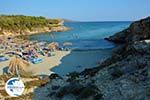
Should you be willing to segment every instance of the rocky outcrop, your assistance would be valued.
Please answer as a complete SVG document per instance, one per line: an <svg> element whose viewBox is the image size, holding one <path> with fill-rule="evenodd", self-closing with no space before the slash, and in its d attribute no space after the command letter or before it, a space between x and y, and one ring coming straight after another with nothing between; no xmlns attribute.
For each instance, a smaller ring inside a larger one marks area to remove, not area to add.
<svg viewBox="0 0 150 100"><path fill-rule="evenodd" d="M115 34L116 35L111 36L108 38L106 38L107 40L112 41L118 43L124 43L136 41L147 39L149 39L150 37L150 17L147 17L147 18L134 22L130 25L130 27L120 32Z"/></svg>
<svg viewBox="0 0 150 100"><path fill-rule="evenodd" d="M0 33L3 33L3 35L8 36L12 36L25 35L29 35L41 33L46 32L61 32L69 30L69 28L64 26L58 26L56 27L50 27L52 28L49 27L35 28L31 30L25 29L27 30L21 30L15 31L17 30L13 31L8 30L4 30Z"/></svg>

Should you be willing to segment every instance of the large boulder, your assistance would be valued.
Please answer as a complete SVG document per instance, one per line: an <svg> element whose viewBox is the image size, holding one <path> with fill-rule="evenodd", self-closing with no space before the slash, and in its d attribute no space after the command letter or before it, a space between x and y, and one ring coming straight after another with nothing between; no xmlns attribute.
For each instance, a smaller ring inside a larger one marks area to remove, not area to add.
<svg viewBox="0 0 150 100"><path fill-rule="evenodd" d="M140 21L136 21L131 24L130 27L120 32L115 34L116 35L111 36L108 38L105 39L111 41L118 43L124 43L136 41L148 39L150 38L150 17L147 17L147 18L139 20Z"/></svg>

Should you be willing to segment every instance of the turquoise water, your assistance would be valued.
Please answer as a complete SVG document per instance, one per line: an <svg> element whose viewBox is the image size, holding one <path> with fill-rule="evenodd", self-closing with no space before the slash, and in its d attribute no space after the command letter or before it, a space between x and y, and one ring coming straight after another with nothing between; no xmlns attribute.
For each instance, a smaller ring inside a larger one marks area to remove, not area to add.
<svg viewBox="0 0 150 100"><path fill-rule="evenodd" d="M33 35L29 38L32 40L44 41L49 42L55 41L61 43L59 44L63 44L65 42L71 42L72 44L72 46L67 46L72 49L74 50L68 55L64 57L61 61L62 63L58 66L52 69L53 71L59 73L57 74L64 75L68 73L68 72L77 71L81 71L87 68L95 67L98 63L104 60L109 57L110 57L112 49L116 46L115 44L108 41L104 40L104 38L112 35L115 33L120 31L126 28L130 25L131 22L69 22L64 24L67 26L71 28L71 30L63 32L58 32L44 33Z"/></svg>
<svg viewBox="0 0 150 100"><path fill-rule="evenodd" d="M69 23L65 23L65 26L67 26L71 28L71 30L69 31L63 32L59 32L43 33L31 36L31 39L34 40L50 42L54 41L58 42L62 44L67 41L67 42L71 42L74 44L71 47L71 48L76 49L92 49L96 48L96 49L100 48L104 49L105 48L110 48L114 47L114 44L107 41L102 38L107 37L111 35L124 29L129 26L130 22L71 22Z"/></svg>

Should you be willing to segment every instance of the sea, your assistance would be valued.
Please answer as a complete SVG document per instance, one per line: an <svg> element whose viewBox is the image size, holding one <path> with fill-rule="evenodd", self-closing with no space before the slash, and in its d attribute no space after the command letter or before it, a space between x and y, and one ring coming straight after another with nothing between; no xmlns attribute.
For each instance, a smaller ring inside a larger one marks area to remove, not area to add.
<svg viewBox="0 0 150 100"><path fill-rule="evenodd" d="M132 23L128 21L116 21L118 22L112 21L108 21L106 22L66 22L65 25L66 26L70 28L70 30L69 31L61 32L57 32L43 33L32 35L30 36L30 40L34 40L48 42L58 42L62 47L65 42L70 43L64 47L68 48L72 50L70 54L66 56L61 59L61 64L57 66L56 66L52 69L51 70L62 76L70 73L76 71L76 72L80 72L88 68L92 68L97 66L103 61L111 56L112 50L114 48L118 45L104 39L105 38L110 36L116 33L121 31L126 28ZM73 45L68 45L71 43Z"/></svg>

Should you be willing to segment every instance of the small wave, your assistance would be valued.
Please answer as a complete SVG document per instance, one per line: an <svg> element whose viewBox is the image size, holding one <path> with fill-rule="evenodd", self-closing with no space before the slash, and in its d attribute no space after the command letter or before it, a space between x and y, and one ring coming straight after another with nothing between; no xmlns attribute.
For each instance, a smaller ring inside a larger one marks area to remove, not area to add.
<svg viewBox="0 0 150 100"><path fill-rule="evenodd" d="M87 40L83 39L85 40L81 40L69 41L74 45L68 46L66 46L66 48L71 50L74 51L91 51L104 50L111 49L115 47L116 45L115 44L110 42L103 39L96 40L98 39L91 40Z"/></svg>
<svg viewBox="0 0 150 100"><path fill-rule="evenodd" d="M73 51L93 51L106 50L110 50L114 48L115 47L109 47L107 48L87 48L89 49L82 48L70 49Z"/></svg>

